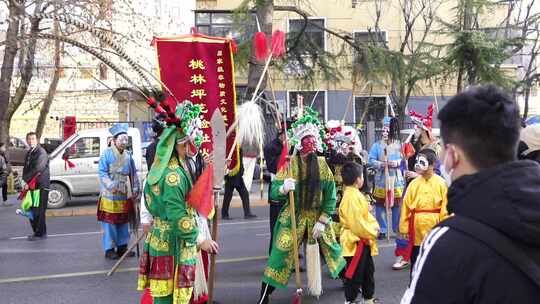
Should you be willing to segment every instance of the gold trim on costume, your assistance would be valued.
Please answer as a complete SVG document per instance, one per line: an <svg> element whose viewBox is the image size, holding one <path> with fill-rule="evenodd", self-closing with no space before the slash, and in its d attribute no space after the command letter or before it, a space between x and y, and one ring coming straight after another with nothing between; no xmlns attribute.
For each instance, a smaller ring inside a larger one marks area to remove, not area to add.
<svg viewBox="0 0 540 304"><path fill-rule="evenodd" d="M180 176L175 172L171 172L166 175L166 179L165 180L168 186L174 187L178 185L179 184Z"/></svg>
<svg viewBox="0 0 540 304"><path fill-rule="evenodd" d="M127 201L125 200L112 200L105 197L101 197L100 200L99 206L99 210L102 211L109 213L126 213L127 211Z"/></svg>
<svg viewBox="0 0 540 304"><path fill-rule="evenodd" d="M194 226L192 218L188 217L182 217L178 222L178 229L184 233L191 233L194 228Z"/></svg>

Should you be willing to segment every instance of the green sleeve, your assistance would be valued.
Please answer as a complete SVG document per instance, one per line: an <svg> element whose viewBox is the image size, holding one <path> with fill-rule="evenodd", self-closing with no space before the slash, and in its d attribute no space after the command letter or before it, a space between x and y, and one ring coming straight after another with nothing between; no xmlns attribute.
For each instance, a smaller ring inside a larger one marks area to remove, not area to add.
<svg viewBox="0 0 540 304"><path fill-rule="evenodd" d="M174 235L188 242L195 243L198 235L198 231L195 217L187 212L186 204L186 199L190 186L189 179L183 174L179 174L176 170L168 172L164 179L164 190L162 194L165 205L165 210L167 218L171 225L171 230Z"/></svg>
<svg viewBox="0 0 540 304"><path fill-rule="evenodd" d="M321 191L322 193L321 212L329 217L335 213L336 205L336 188L333 175L330 169L324 160L319 163L321 172L320 177L321 175Z"/></svg>
<svg viewBox="0 0 540 304"><path fill-rule="evenodd" d="M283 195L279 190L283 184L285 182L282 180L275 179L275 180L271 182L270 199L274 201L283 201L287 200L288 196L287 195Z"/></svg>

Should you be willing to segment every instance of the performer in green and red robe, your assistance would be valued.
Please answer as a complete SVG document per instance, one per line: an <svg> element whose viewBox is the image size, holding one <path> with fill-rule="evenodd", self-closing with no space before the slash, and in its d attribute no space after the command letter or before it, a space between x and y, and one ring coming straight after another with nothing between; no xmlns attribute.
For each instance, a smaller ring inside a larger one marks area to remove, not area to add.
<svg viewBox="0 0 540 304"><path fill-rule="evenodd" d="M201 237L197 221L197 211L186 202L186 197L192 187L192 181L186 161L187 157L197 153L202 141L202 132L200 128L200 121L201 107L197 105L192 105L189 101L185 101L177 106L176 115L180 121L181 127L170 126L163 131L158 144L154 162L150 171L144 188L145 206L152 216L153 220L152 227L146 239L140 263L138 286L138 290L149 288L155 304L188 304L191 298L195 281L195 271L199 249L212 253L217 253L218 247L213 240Z"/></svg>
<svg viewBox="0 0 540 304"><path fill-rule="evenodd" d="M336 234L331 225L333 215L336 211L336 193L333 175L324 158L317 156L317 152L323 152L324 127L318 120L318 113L309 108L305 108L306 113L292 125L290 140L292 144L299 153L291 159L290 170L280 171L272 183L270 197L274 200L286 201L279 215L273 232L274 236L269 260L262 281L261 297L257 303L262 304L269 303L269 296L275 288L286 288L294 265L293 244L293 237L291 227L291 218L288 192L294 191L298 245L300 246L305 241L309 244L318 243L332 277L337 278L344 267L346 263L341 254L341 248L336 239ZM309 269L312 259L318 258L307 254L306 258ZM308 277L308 286L310 281L315 278Z"/></svg>

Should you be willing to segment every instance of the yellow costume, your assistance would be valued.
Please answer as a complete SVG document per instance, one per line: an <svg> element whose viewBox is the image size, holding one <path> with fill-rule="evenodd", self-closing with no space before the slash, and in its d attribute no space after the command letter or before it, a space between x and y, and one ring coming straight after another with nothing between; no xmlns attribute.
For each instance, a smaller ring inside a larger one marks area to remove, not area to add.
<svg viewBox="0 0 540 304"><path fill-rule="evenodd" d="M368 206L368 202L359 189L351 186L346 186L343 193L343 197L339 209L339 216L341 225L340 242L343 250L342 255L345 257L350 257L355 255L357 245L359 241L366 240L371 248L371 256L378 256L378 250L376 240L378 234L379 226L374 216L369 211Z"/></svg>
<svg viewBox="0 0 540 304"><path fill-rule="evenodd" d="M430 230L447 216L447 186L445 180L439 176L435 174L426 180L422 175L414 179L407 188L405 197L401 208L400 223L399 229L402 234L414 235L414 246L419 246ZM414 231L410 231L409 227L414 227ZM414 219L413 223L410 219Z"/></svg>

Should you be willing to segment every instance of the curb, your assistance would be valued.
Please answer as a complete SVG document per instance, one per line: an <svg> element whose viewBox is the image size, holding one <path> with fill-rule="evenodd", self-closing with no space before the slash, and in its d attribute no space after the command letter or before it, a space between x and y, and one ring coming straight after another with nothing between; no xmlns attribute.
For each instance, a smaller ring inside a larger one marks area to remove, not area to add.
<svg viewBox="0 0 540 304"><path fill-rule="evenodd" d="M97 212L95 206L85 206L83 207L79 207L67 209L50 209L46 211L46 217L61 217L84 216L89 216L96 215ZM254 199L250 198L250 207L257 207L269 205L266 199L260 200L262 199ZM230 208L242 208L241 201L239 197L233 197L231 203ZM221 194L219 198L222 198Z"/></svg>

